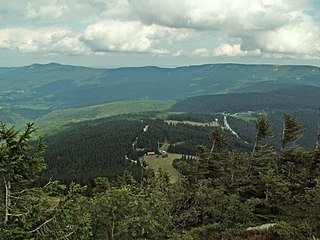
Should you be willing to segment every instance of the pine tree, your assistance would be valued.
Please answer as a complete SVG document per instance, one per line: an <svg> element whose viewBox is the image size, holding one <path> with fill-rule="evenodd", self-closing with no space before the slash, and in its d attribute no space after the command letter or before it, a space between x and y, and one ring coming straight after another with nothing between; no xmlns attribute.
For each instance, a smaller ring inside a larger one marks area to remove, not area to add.
<svg viewBox="0 0 320 240"><path fill-rule="evenodd" d="M28 123L26 129L21 133L13 127L9 128L2 122L0 124L0 170L4 182L5 192L5 206L4 223L5 225L16 218L24 214L23 212L14 212L12 209L12 199L18 197L19 197L19 192L24 191L24 189L14 189L18 187L22 188L27 184L33 181L38 173L46 167L42 156L45 146L41 138L40 137L35 148L31 143L32 135L36 130L33 123Z"/></svg>
<svg viewBox="0 0 320 240"><path fill-rule="evenodd" d="M34 181L41 170L45 168L44 160L42 156L45 146L40 137L36 143L31 140L36 130L33 123L28 123L24 131L17 131L14 127L8 128L4 123L0 123L0 173L3 179L5 191L4 198L4 210L3 221L0 225L1 232L0 239L32 239L36 240L45 239L69 239L74 237L74 239L87 239L90 235L90 219L88 214L85 209L86 203L86 198L80 194L85 189L76 184L71 184L66 195L65 193L66 187L57 183L56 181L51 181L43 187L36 187Z"/></svg>
<svg viewBox="0 0 320 240"><path fill-rule="evenodd" d="M286 114L284 114L282 120L283 122L283 126L281 138L281 151L283 151L287 149L289 143L293 144L303 136L304 130L301 126L299 122L293 117Z"/></svg>
<svg viewBox="0 0 320 240"><path fill-rule="evenodd" d="M218 126L214 126L212 130L210 135L212 142L212 146L210 151L211 153L215 152L217 153L222 152L226 150L227 150L228 143L228 139L226 138L222 129Z"/></svg>
<svg viewBox="0 0 320 240"><path fill-rule="evenodd" d="M273 133L272 129L270 125L270 122L265 115L261 115L256 119L255 124L256 136L254 146L252 152L252 154L254 154L256 150L258 142L266 138L273 137Z"/></svg>

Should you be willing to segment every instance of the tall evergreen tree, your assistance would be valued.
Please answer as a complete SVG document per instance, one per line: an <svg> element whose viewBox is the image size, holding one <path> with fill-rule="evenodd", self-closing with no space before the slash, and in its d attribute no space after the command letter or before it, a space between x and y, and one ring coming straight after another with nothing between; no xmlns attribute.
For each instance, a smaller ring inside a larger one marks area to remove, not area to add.
<svg viewBox="0 0 320 240"><path fill-rule="evenodd" d="M304 130L301 126L299 122L293 117L289 115L285 114L284 114L282 119L283 123L283 126L281 138L281 151L283 151L287 149L288 148L288 144L293 144L303 136Z"/></svg>
<svg viewBox="0 0 320 240"><path fill-rule="evenodd" d="M37 175L45 166L42 154L45 146L40 137L36 143L32 142L32 137L36 130L33 123L28 123L24 131L17 131L14 127L8 128L4 123L0 123L0 170L3 180L5 191L3 199L3 220L0 224L1 233L0 238L5 240L28 239L38 240L43 239L87 239L90 235L90 219L88 214L85 209L86 198L80 194L84 189L77 184L71 184L66 195L66 187L54 181L51 181L43 187L35 187L34 181L37 177Z"/></svg>
<svg viewBox="0 0 320 240"><path fill-rule="evenodd" d="M36 130L33 123L28 123L26 129L21 133L13 127L9 128L5 124L1 122L0 125L0 171L4 182L5 192L5 205L4 222L6 225L10 221L14 221L15 218L25 214L22 212L14 212L12 204L12 199L20 196L17 193L24 191L23 187L27 184L33 181L38 173L45 168L44 160L42 156L45 146L41 138L40 137L35 148L31 143L32 135Z"/></svg>
<svg viewBox="0 0 320 240"><path fill-rule="evenodd" d="M252 152L254 154L256 150L258 142L263 139L271 137L273 137L273 131L271 127L270 122L266 116L267 115L261 115L256 119L255 123L255 127L256 133L255 141Z"/></svg>
<svg viewBox="0 0 320 240"><path fill-rule="evenodd" d="M210 137L212 141L212 146L210 151L211 153L216 152L221 152L226 150L228 145L228 139L226 138L224 133L220 126L214 126L211 132Z"/></svg>

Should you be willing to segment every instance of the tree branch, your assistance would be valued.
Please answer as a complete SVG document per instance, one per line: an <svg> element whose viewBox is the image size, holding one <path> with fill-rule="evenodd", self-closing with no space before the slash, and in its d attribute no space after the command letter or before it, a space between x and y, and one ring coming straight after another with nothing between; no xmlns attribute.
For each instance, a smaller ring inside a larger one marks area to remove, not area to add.
<svg viewBox="0 0 320 240"><path fill-rule="evenodd" d="M48 220L47 220L39 226L36 228L28 232L28 233L32 233L37 231L44 226L53 220L54 220L54 217L52 218Z"/></svg>

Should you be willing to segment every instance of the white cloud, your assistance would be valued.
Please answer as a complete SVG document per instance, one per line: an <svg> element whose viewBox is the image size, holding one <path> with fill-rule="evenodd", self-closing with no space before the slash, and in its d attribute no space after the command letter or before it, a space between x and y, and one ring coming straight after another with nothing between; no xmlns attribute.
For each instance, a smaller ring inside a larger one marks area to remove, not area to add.
<svg viewBox="0 0 320 240"><path fill-rule="evenodd" d="M195 49L192 51L192 55L194 56L209 57L210 55L210 53L208 49L204 48L197 48L199 49Z"/></svg>
<svg viewBox="0 0 320 240"><path fill-rule="evenodd" d="M252 51L242 50L240 44L236 44L232 45L228 44L222 44L215 49L214 48L213 55L218 57L222 56L223 57L236 57L255 56L259 56L261 53L262 52L258 49Z"/></svg>
<svg viewBox="0 0 320 240"><path fill-rule="evenodd" d="M168 52L164 46L172 44L173 41L179 41L188 35L184 32L180 32L176 30L169 28L156 25L144 25L137 21L130 21L126 22L118 21L102 21L88 26L83 35L82 40L87 43L90 48L95 52L111 51L128 52L147 52L157 54L167 54Z"/></svg>
<svg viewBox="0 0 320 240"><path fill-rule="evenodd" d="M211 1L205 0L89 0L82 1L74 0L52 0L48 1L38 0L27 1L11 0L0 0L0 10L2 29L0 27L0 47L10 49L16 49L23 52L55 52L88 53L88 49L98 56L108 51L121 52L133 52L159 54L166 54L173 51L172 56L227 56L232 57L261 56L275 58L283 57L298 58L318 58L320 43L320 24L315 15L320 11L313 8L310 0L218 0ZM20 28L25 34L18 34ZM203 40L210 35L211 39Z"/></svg>
<svg viewBox="0 0 320 240"><path fill-rule="evenodd" d="M302 58L316 54L316 46L320 40L320 36L319 32L320 24L307 14L305 10L312 7L310 1L306 0L298 0L294 1L284 0L257 0L253 1L243 0L218 0L214 1L200 0L194 1L178 0L174 1L168 0L157 1L143 0L139 1L129 0L129 1L142 20L147 24L157 24L177 28L185 28L210 32L214 35L226 36L239 42L235 45L222 45L215 49L214 56L248 56L261 54L267 56L272 56L272 54Z"/></svg>
<svg viewBox="0 0 320 240"><path fill-rule="evenodd" d="M9 28L7 29L0 29L0 48L7 49L13 49L18 50L23 53L51 53L74 54L84 54L88 53L88 51L81 41L79 41L77 36L73 35L71 31L67 29L53 28L32 29L16 28Z"/></svg>
<svg viewBox="0 0 320 240"><path fill-rule="evenodd" d="M312 55L316 54L316 47L320 45L320 26L315 23L311 17L307 16L300 12L295 12L297 13L292 13L291 21L284 25L276 29L271 30L253 34L242 38L251 40L246 44L253 46L252 42L265 53L270 54L280 54L284 56L293 57L312 57Z"/></svg>
<svg viewBox="0 0 320 240"><path fill-rule="evenodd" d="M201 0L177 0L173 1L169 0L156 1L144 0L137 1L133 0L128 0L135 11L140 16L141 20L147 23L153 23L166 26L180 28L190 28L212 30L254 30L272 28L282 25L287 20L286 13L291 11L300 10L302 6L306 6L307 0L297 0L293 1L283 0L257 0L253 1L243 0L217 0L213 1Z"/></svg>
<svg viewBox="0 0 320 240"><path fill-rule="evenodd" d="M64 6L62 5L48 5L38 6L38 8L34 8L31 4L30 2L27 2L26 14L26 18L29 19L42 17L56 19L60 18L63 14Z"/></svg>

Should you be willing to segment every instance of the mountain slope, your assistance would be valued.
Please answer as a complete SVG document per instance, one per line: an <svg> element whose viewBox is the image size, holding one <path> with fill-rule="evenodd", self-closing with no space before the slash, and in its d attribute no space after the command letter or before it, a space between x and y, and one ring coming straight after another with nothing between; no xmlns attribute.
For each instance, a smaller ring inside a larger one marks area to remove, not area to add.
<svg viewBox="0 0 320 240"><path fill-rule="evenodd" d="M213 64L173 68L144 67L109 69L100 69L62 65L54 63L48 64L35 64L26 67L0 68L0 109L4 110L0 120L10 118L13 124L18 124L22 121L35 121L55 110L67 109L72 114L74 108L81 108L115 102L131 101L184 99L189 97L213 94L256 92L250 97L264 97L256 93L286 88L305 86L311 86L320 87L320 68L308 66L245 65L233 64ZM18 121L12 120L12 115L17 116Z"/></svg>
<svg viewBox="0 0 320 240"><path fill-rule="evenodd" d="M195 112L193 111L202 112L231 112L265 110L283 110L285 111L297 109L311 109L315 110L319 108L320 104L320 87L303 86L298 87L293 87L285 89L281 89L263 93L239 93L227 94L209 95L193 97L180 101L171 107L169 110L176 112Z"/></svg>

